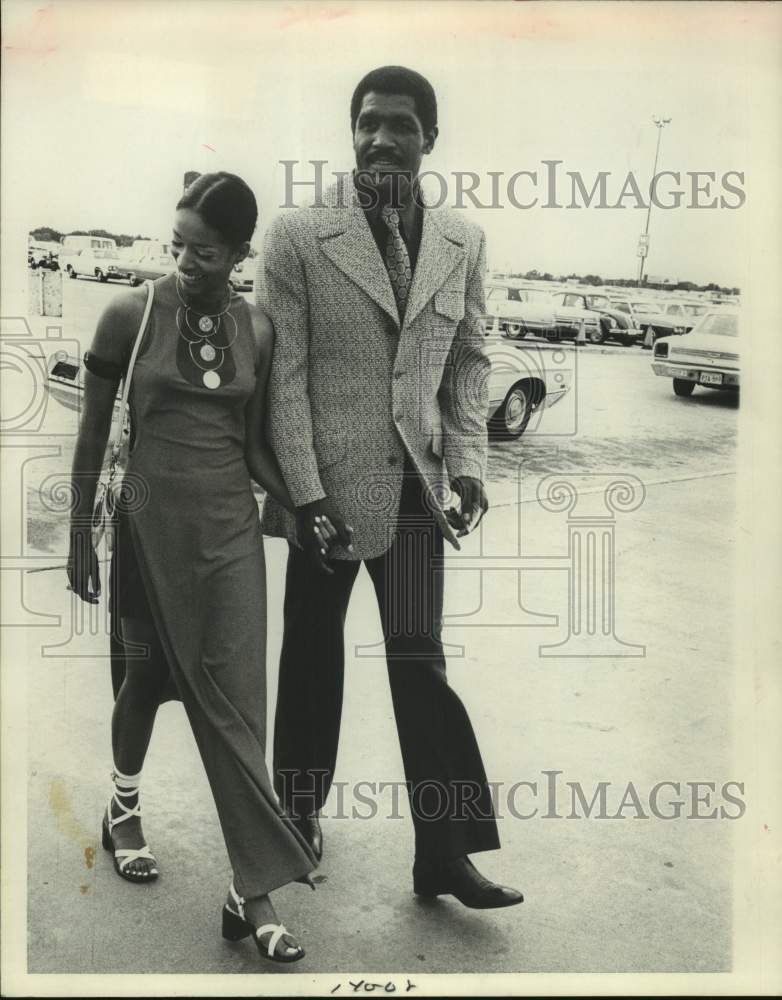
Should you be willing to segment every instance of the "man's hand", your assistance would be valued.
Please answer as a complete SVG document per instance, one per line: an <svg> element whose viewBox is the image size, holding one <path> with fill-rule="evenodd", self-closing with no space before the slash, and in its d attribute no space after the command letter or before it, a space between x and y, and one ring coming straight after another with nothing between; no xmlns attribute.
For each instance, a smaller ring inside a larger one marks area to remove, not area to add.
<svg viewBox="0 0 782 1000"><path fill-rule="evenodd" d="M460 499L460 512L452 511L447 513L448 520L452 527L457 529L457 537L463 537L476 528L489 506L488 500L482 482L477 478L466 476L460 476L451 481L451 487Z"/></svg>
<svg viewBox="0 0 782 1000"><path fill-rule="evenodd" d="M296 509L296 533L298 545L308 553L319 571L333 575L333 571L326 563L328 552L334 545L343 545L349 552L353 552L353 528L346 525L335 503L326 497Z"/></svg>

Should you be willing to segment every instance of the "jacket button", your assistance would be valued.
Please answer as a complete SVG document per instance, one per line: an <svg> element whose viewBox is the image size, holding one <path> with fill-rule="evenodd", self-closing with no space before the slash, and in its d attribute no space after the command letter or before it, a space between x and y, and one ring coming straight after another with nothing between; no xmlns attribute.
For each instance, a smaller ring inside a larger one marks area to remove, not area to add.
<svg viewBox="0 0 782 1000"><path fill-rule="evenodd" d="M388 459L388 464L391 466L395 466L398 464L398 460L397 456L393 455L391 455Z"/></svg>

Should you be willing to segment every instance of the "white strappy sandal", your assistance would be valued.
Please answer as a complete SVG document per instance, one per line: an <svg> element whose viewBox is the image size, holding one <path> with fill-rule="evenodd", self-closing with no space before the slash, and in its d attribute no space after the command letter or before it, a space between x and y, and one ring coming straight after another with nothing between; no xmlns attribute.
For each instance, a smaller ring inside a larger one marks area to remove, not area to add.
<svg viewBox="0 0 782 1000"><path fill-rule="evenodd" d="M137 883L146 883L156 880L159 874L155 858L146 843L140 849L115 848L112 837L114 827L134 816L141 817L140 801L129 809L121 799L138 795L140 775L126 776L115 770L112 774L115 786L113 794L109 801L102 825L102 847L113 854L115 869L120 876L129 881ZM147 860L153 863L142 871L127 870L128 865L137 860ZM123 812L116 817L112 815L112 802Z"/></svg>
<svg viewBox="0 0 782 1000"><path fill-rule="evenodd" d="M226 903L223 908L222 917L222 935L226 940L237 941L252 935L258 951L263 957L275 962L288 963L297 961L305 956L304 949L298 945L294 948L286 945L288 954L278 954L276 948L284 935L289 933L284 925L271 923L264 924L256 928L245 918L245 899L238 895L233 884L230 885L230 895L236 907L235 911ZM267 944L261 943L261 937L270 932L271 936Z"/></svg>

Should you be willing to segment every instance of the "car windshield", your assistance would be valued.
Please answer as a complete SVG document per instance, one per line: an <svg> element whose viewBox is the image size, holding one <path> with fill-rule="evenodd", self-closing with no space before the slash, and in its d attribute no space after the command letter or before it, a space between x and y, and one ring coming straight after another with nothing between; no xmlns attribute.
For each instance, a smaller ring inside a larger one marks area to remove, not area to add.
<svg viewBox="0 0 782 1000"><path fill-rule="evenodd" d="M609 308L609 302L606 296L600 295L587 296L587 301L590 307L595 308Z"/></svg>
<svg viewBox="0 0 782 1000"><path fill-rule="evenodd" d="M519 302L543 302L546 296L542 291L535 289L519 288L503 286L491 286L487 288L486 299L494 301L500 300L503 301L507 300Z"/></svg>
<svg viewBox="0 0 782 1000"><path fill-rule="evenodd" d="M695 317L702 316L706 311L706 306L685 304L683 307L687 315Z"/></svg>
<svg viewBox="0 0 782 1000"><path fill-rule="evenodd" d="M698 333L702 333L733 337L738 337L738 318L735 314L725 313L711 313L704 317L695 329Z"/></svg>

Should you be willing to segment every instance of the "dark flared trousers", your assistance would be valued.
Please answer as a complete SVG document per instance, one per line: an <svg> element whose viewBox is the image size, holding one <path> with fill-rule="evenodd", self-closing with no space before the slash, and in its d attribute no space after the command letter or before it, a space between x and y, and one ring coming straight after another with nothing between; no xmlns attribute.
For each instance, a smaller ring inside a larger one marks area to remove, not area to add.
<svg viewBox="0 0 782 1000"><path fill-rule="evenodd" d="M441 639L443 603L443 538L423 498L420 480L408 462L397 525L390 548L382 555L364 561L374 586L380 611L392 699L414 824L416 856L445 859L500 847L485 771L469 717L459 697L448 684ZM333 577L314 570L308 556L291 544L287 566L283 637L274 738L274 786L284 806L294 815L308 815L322 809L333 779L338 745L343 695L345 615L360 561L332 560Z"/></svg>

